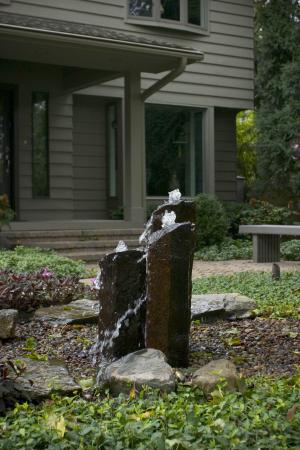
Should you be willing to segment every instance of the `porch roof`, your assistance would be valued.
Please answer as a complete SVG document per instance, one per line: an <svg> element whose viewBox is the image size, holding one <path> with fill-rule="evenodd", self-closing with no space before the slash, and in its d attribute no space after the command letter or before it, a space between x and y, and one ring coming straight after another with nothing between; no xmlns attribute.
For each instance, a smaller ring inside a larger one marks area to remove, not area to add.
<svg viewBox="0 0 300 450"><path fill-rule="evenodd" d="M158 72L166 70L174 66L174 61L178 61L178 58L186 58L188 64L198 61L203 60L203 53L198 49L177 45L170 42L160 41L113 30L99 26L53 19L35 17L11 13L0 13L0 33L9 34L13 32L15 38L22 35L28 37L36 38L38 34L41 39L54 39L61 42L76 42L79 44L92 44L104 50L114 51L119 50L128 54L139 54L144 56L143 64L141 64L141 71L145 71L145 55L149 56L149 72ZM157 59L161 58L161 62L151 67L154 55Z"/></svg>

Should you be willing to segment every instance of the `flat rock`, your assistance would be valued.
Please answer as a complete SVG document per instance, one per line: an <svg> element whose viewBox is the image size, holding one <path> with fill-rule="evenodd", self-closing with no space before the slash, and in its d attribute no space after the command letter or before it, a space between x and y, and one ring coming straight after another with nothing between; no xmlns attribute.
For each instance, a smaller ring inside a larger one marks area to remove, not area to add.
<svg viewBox="0 0 300 450"><path fill-rule="evenodd" d="M196 386L200 386L206 394L211 393L215 388L218 383L224 380L227 382L226 389L230 391L239 390L241 385L241 381L235 366L231 361L224 359L221 359L212 361L199 369L193 374L191 383Z"/></svg>
<svg viewBox="0 0 300 450"><path fill-rule="evenodd" d="M86 299L82 299L71 302L66 305L61 305L42 308L38 309L35 313L34 317L38 320L60 325L65 324L97 323L99 314L99 301L97 301Z"/></svg>
<svg viewBox="0 0 300 450"><path fill-rule="evenodd" d="M14 395L18 394L17 397L30 401L38 401L49 397L53 394L70 395L76 392L80 392L81 388L70 375L66 366L62 363L55 361L37 361L26 358L18 358L18 365L22 368L18 377L17 378L15 373L11 368L8 378L8 382L12 380L13 384L12 387Z"/></svg>
<svg viewBox="0 0 300 450"><path fill-rule="evenodd" d="M220 319L236 320L239 319L248 319L254 316L253 310L256 308L256 304L255 300L237 293L226 293L224 294L211 294L193 295L192 298L191 310L192 320L200 320L204 322L209 322Z"/></svg>
<svg viewBox="0 0 300 450"><path fill-rule="evenodd" d="M127 355L102 369L100 368L100 372L101 376L98 375L98 381L101 386L108 386L113 395L117 395L121 393L127 394L131 390L132 386L139 390L145 385L166 392L172 392L175 388L175 375L173 370L170 365L166 362L166 357L161 351L154 349L143 349Z"/></svg>
<svg viewBox="0 0 300 450"><path fill-rule="evenodd" d="M6 339L13 338L15 335L15 328L16 322L18 315L18 311L13 309L2 309L4 310L0 310L0 339Z"/></svg>

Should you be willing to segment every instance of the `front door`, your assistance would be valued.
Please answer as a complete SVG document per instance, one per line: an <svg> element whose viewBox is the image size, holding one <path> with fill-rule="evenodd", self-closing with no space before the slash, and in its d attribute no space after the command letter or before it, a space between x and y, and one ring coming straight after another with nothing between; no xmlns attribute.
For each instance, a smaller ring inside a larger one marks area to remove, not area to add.
<svg viewBox="0 0 300 450"><path fill-rule="evenodd" d="M12 167L13 147L12 149L13 141L13 95L12 91L6 90L2 90L0 89L0 195L6 193L9 197L11 206L13 206L12 177Z"/></svg>

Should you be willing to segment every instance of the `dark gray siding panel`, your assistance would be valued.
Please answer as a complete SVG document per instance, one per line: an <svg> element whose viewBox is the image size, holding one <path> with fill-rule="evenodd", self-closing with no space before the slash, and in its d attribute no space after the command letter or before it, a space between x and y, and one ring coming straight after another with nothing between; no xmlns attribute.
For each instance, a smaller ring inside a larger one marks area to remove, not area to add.
<svg viewBox="0 0 300 450"><path fill-rule="evenodd" d="M74 199L74 219L107 219L106 193L106 161L105 138L105 103L99 98L95 98L84 96L75 96L74 99Z"/></svg>

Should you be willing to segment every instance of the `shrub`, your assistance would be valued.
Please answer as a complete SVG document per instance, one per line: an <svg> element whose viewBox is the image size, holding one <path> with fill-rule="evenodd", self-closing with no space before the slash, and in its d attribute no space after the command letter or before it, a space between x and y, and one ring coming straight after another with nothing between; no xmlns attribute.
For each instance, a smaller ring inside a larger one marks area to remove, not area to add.
<svg viewBox="0 0 300 450"><path fill-rule="evenodd" d="M196 224L197 244L197 248L199 249L204 246L218 244L224 240L228 229L228 221L225 210L221 202L214 197L206 194L201 194L196 197Z"/></svg>
<svg viewBox="0 0 300 450"><path fill-rule="evenodd" d="M83 284L79 282L79 278L75 276L62 277L58 277L52 273L46 268L34 273L28 273L18 274L11 270L0 270L0 309L11 308L24 311L34 309L41 306L47 306L55 304L60 304L67 303L79 297L84 294L85 288Z"/></svg>
<svg viewBox="0 0 300 450"><path fill-rule="evenodd" d="M63 256L59 255L53 250L46 250L38 248L29 248L18 246L15 250L9 251L0 251L0 269L11 269L17 273L28 272L32 273L38 271L43 267L47 267L51 272L58 276L83 276L85 269L85 264L81 261L75 261Z"/></svg>
<svg viewBox="0 0 300 450"><path fill-rule="evenodd" d="M252 199L249 203L249 207L241 211L240 218L240 224L288 224L292 222L292 211L287 208L283 207L277 207L266 201Z"/></svg>
<svg viewBox="0 0 300 450"><path fill-rule="evenodd" d="M289 241L283 242L280 247L282 259L292 261L300 261L300 240L291 240Z"/></svg>
<svg viewBox="0 0 300 450"><path fill-rule="evenodd" d="M250 240L244 239L237 239L235 240L228 238L218 245L204 247L195 253L195 260L212 261L222 261L234 259L251 259L252 255L252 244Z"/></svg>

